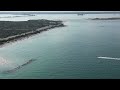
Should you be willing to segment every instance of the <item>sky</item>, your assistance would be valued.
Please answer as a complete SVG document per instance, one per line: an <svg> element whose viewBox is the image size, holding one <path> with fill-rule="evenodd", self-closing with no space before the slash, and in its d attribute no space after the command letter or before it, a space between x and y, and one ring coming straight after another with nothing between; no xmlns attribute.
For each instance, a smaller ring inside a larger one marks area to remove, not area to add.
<svg viewBox="0 0 120 90"><path fill-rule="evenodd" d="M70 14L68 13L73 14L81 13L84 14L96 14L100 13L98 14L109 13L107 14L112 13L112 14L115 13L119 13L120 15L120 11L0 11L0 14L9 13L18 13L16 14L23 13L42 13L40 14L45 13L51 13L49 14L55 13L53 14L57 13L55 14L59 13Z"/></svg>

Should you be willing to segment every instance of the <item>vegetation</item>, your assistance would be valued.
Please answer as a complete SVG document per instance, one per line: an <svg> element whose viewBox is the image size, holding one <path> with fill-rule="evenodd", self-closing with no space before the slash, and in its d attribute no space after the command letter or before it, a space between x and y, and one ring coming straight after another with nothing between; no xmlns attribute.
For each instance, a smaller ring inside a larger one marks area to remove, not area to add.
<svg viewBox="0 0 120 90"><path fill-rule="evenodd" d="M40 20L36 20L20 21L0 21L0 45L13 40L16 40L23 37L29 36L33 34L39 33L43 31L46 31L51 28L59 27L64 26L62 23L62 21L55 21L42 19Z"/></svg>

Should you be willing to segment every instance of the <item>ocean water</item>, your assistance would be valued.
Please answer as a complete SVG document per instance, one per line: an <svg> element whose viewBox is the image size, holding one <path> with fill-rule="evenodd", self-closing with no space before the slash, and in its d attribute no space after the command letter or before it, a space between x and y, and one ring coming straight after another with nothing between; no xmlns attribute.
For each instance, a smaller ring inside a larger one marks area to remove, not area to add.
<svg viewBox="0 0 120 90"><path fill-rule="evenodd" d="M87 20L87 18L102 17L112 17L116 16L118 17L120 15L92 15L78 16L74 14L72 15L68 15L63 14L57 15L58 14L52 15L45 15L41 14L43 15L30 16L9 18L2 17L4 18L0 18L0 20L4 20L17 21L21 20L38 19L62 20L63 20L66 27L62 27L53 29L50 30L33 36L28 38L23 39L25 40L20 40L13 43L6 44L4 47L0 47L0 78L3 79L5 78L10 79L43 79L89 79L87 78L93 79L97 78L98 79L116 78L120 78L120 20L95 20ZM31 63L26 65L12 73L3 73L4 71L11 70L25 63L31 59L35 59L36 60Z"/></svg>

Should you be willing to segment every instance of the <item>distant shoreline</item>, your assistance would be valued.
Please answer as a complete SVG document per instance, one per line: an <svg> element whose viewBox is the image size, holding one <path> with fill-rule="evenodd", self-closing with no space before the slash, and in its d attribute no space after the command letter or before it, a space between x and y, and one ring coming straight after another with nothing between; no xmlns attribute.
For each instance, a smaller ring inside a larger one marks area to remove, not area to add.
<svg viewBox="0 0 120 90"><path fill-rule="evenodd" d="M48 31L50 29L58 27L64 27L65 25L60 21L54 21L54 24L49 24L45 26L39 27L37 29L29 31L25 31L24 33L20 33L19 35L19 33L16 35L12 35L4 38L0 38L0 46L3 46L5 44L19 40L24 38L27 37L31 36L35 34L40 33L44 31ZM53 21L46 20L48 21L45 22L53 23ZM9 31L7 31L11 33L13 32ZM33 21L35 21L34 19ZM16 25L15 27L17 27ZM9 21L8 20L8 22L9 22ZM24 22L23 21L23 23L24 23ZM26 24L26 26L27 26L27 25ZM25 29L25 28L24 27L24 29ZM17 30L16 29L16 31L17 31ZM4 31L3 32L4 34Z"/></svg>
<svg viewBox="0 0 120 90"><path fill-rule="evenodd" d="M120 17L117 17L113 18L94 18L90 20L120 20Z"/></svg>

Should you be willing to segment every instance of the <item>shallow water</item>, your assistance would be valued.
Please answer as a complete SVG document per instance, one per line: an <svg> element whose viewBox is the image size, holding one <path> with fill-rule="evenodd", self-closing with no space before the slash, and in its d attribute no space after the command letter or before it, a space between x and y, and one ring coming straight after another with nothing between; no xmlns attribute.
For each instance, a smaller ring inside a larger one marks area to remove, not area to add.
<svg viewBox="0 0 120 90"><path fill-rule="evenodd" d="M2 63L2 66L0 63L0 78L14 78L12 79L19 78L43 78L81 78L120 78L120 61L118 60L106 60L102 58L97 58L99 57L103 57L120 58L120 20L115 20L103 21L99 21L85 20L82 16L72 15L65 15L59 16L61 15L52 16L51 14L52 19L57 20L58 17L65 22L66 27L56 28L49 31L44 32L40 34L35 35L27 39L22 40L14 43L8 44L4 47L0 48L0 56L3 60L4 58L6 62ZM27 62L27 61L31 59L36 59L35 61L19 69L12 73L3 74L2 72L7 70L12 69ZM34 19L43 18L48 18L51 16L47 15L45 16L39 15L39 17L35 17ZM22 18L24 17L19 17Z"/></svg>

